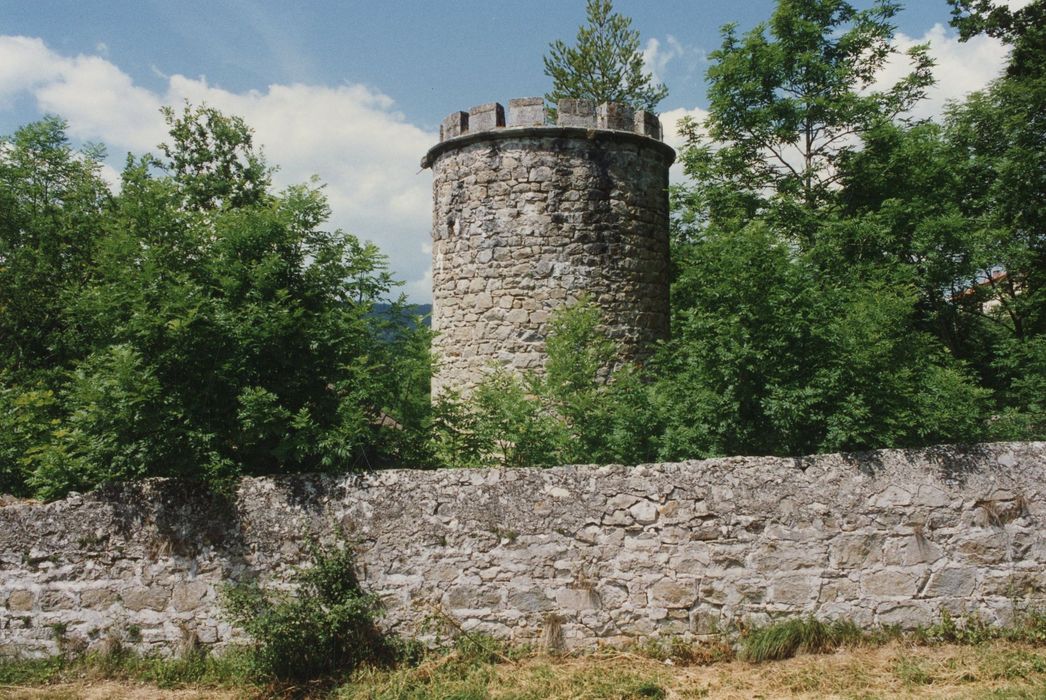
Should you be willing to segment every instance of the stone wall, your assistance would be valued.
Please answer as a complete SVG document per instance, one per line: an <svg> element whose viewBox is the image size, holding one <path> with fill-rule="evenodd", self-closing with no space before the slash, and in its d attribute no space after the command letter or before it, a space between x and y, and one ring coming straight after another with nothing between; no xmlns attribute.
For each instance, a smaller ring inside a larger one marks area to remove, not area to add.
<svg viewBox="0 0 1046 700"><path fill-rule="evenodd" d="M544 363L544 341L550 312L586 292L603 310L608 334L620 343L625 359L639 359L668 333L668 170L675 153L659 140L661 126L655 116L619 105L596 105L576 99L559 104L557 126L544 126L544 107L540 97L510 101L508 126L501 105L493 103L450 115L441 129L443 140L426 155L422 165L433 170L433 309L434 349L439 365L433 381L434 396L450 386L468 393L494 363L516 370L541 370Z"/></svg>
<svg viewBox="0 0 1046 700"><path fill-rule="evenodd" d="M736 458L631 467L589 466L511 470L388 471L358 475L245 479L233 500L208 497L186 486L158 480L76 496L54 503L0 507L0 651L37 654L86 646L114 635L148 650L171 651L193 633L206 643L225 643L236 635L221 619L215 598L222 582L257 575L277 586L302 556L302 534L343 528L358 549L362 585L383 598L388 610L384 625L414 636L434 614L450 615L465 627L516 640L532 640L557 624L570 647L656 634L702 634L736 620L805 614L854 620L861 624L928 624L941 610L975 613L1002 623L1019 607L1046 603L1046 442L799 458Z"/></svg>

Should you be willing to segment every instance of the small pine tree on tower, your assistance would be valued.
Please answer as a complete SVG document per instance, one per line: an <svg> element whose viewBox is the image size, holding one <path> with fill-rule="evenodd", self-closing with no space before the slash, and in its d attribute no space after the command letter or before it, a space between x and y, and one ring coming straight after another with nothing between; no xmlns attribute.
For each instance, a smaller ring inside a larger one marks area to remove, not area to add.
<svg viewBox="0 0 1046 700"><path fill-rule="evenodd" d="M553 105L563 98L590 99L596 103L611 102L621 103L652 112L668 93L667 88L644 70L639 31L631 29L631 19L613 12L612 0L588 0L586 8L587 24L579 27L575 46L567 46L561 39L550 44L550 53L544 57L545 74L553 79L553 88L544 98Z"/></svg>

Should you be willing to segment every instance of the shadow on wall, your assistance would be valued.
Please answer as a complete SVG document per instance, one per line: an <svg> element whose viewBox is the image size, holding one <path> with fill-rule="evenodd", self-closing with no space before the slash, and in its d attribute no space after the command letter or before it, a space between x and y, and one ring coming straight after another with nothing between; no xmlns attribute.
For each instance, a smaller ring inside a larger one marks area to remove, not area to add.
<svg viewBox="0 0 1046 700"><path fill-rule="evenodd" d="M969 445L942 445L923 448L889 450L894 457L901 457L906 464L914 466L928 463L937 467L941 478L963 484L969 474L984 470L986 464L995 463L995 453L986 444L973 444ZM845 463L856 467L861 473L873 477L882 473L886 467L883 458L885 451L840 452ZM796 466L803 472L818 461L818 455L795 457ZM1002 467L1013 466L1005 464L1005 454L998 459Z"/></svg>

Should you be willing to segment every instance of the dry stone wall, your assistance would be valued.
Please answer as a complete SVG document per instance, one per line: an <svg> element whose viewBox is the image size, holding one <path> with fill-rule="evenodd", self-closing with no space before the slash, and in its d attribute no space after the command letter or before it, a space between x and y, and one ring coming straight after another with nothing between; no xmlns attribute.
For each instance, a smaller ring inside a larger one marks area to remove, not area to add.
<svg viewBox="0 0 1046 700"><path fill-rule="evenodd" d="M468 393L494 364L516 370L540 371L544 363L544 340L551 311L586 294L604 310L608 334L621 344L624 359L641 359L668 330L668 170L675 152L660 141L660 124L656 116L620 105L568 100L559 102L557 126L545 126L545 107L540 97L511 100L507 127L503 106L493 103L450 115L441 126L442 142L429 151L422 164L433 170L433 309L434 349L439 365L433 381L434 395L452 387Z"/></svg>
<svg viewBox="0 0 1046 700"><path fill-rule="evenodd" d="M221 618L216 598L223 583L255 576L277 586L303 557L303 533L344 530L357 549L363 586L386 601L388 629L415 636L434 615L448 614L466 628L518 641L537 639L558 626L568 647L656 634L700 635L734 622L800 614L906 627L931 622L941 610L979 614L994 622L1006 622L1023 606L1046 605L1046 442L800 458L739 458L636 466L573 466L548 469L420 471L395 470L357 475L245 479L234 498L225 501L172 482L157 480L72 497L55 503L0 507L0 653L42 654L97 645L111 635L146 650L172 652L194 635L205 643L222 645L237 635Z"/></svg>

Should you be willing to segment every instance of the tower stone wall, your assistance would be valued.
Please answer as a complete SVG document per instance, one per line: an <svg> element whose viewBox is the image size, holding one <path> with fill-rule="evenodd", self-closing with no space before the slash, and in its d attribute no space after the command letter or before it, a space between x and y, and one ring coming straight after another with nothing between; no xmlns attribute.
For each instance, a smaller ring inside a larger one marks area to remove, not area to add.
<svg viewBox="0 0 1046 700"><path fill-rule="evenodd" d="M433 325L438 366L433 382L434 396L451 387L467 393L497 364L517 371L543 369L548 321L553 310L586 294L602 309L608 334L620 344L624 360L641 360L668 331L668 169L676 154L660 140L661 130L657 116L615 104L596 105L584 100L562 100L557 106L557 125L546 125L546 111L541 98L523 98L509 102L508 123L502 105L493 103L450 115L441 125L441 142L428 151L421 164L433 170Z"/></svg>

